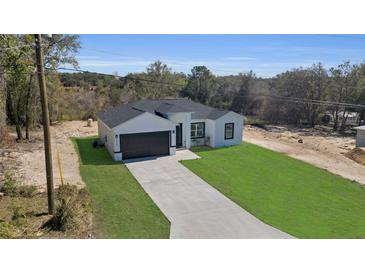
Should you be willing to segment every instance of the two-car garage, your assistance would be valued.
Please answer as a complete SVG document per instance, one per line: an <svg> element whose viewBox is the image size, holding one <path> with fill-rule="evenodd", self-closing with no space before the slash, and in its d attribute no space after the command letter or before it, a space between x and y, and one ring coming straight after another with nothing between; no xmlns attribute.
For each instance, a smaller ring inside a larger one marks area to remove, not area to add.
<svg viewBox="0 0 365 274"><path fill-rule="evenodd" d="M138 133L130 134L120 134L120 146L123 160L133 158L153 156L164 155L168 155L170 151L170 131L163 131L159 132Z"/></svg>
<svg viewBox="0 0 365 274"><path fill-rule="evenodd" d="M176 125L169 120L147 112L140 112L133 109L127 109L123 116L121 114L124 110L118 110L118 115L105 117L104 120L99 119L98 127L99 135L99 139L103 142L113 158L113 159L118 161L133 158L154 156L167 155L175 154L175 146L176 140L175 129ZM125 121L121 121L120 117L125 117ZM130 113L134 115L131 117L126 117ZM114 117L119 117L120 118L114 121Z"/></svg>

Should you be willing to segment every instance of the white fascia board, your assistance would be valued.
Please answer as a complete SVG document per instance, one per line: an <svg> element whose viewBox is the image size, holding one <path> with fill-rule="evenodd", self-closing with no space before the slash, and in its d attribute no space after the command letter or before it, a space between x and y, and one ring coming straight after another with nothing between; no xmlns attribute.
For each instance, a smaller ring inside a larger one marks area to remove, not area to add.
<svg viewBox="0 0 365 274"><path fill-rule="evenodd" d="M216 121L224 117L229 114L233 114L240 117L240 118L244 119L244 116L233 111L230 111L228 112L217 119L214 120Z"/></svg>
<svg viewBox="0 0 365 274"><path fill-rule="evenodd" d="M175 123L174 123L168 119L163 118L157 115L156 115L148 112L144 112L140 114L122 123L117 125L114 127L113 128L114 130L117 126L118 127L126 123L134 122L133 121L133 120L138 118L142 115L150 116L154 118L155 119L160 119L161 121L170 123L171 125L175 125Z"/></svg>

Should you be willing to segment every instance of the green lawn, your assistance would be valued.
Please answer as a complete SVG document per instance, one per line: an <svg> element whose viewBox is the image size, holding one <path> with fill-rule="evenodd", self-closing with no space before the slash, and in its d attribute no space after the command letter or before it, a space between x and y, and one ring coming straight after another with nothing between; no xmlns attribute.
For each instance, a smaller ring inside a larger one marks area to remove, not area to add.
<svg viewBox="0 0 365 274"><path fill-rule="evenodd" d="M222 193L266 223L299 238L365 238L365 190L364 186L318 168L299 160L294 159L282 154L247 143L237 146L217 149L201 148L192 149L203 159L183 161L183 164Z"/></svg>
<svg viewBox="0 0 365 274"><path fill-rule="evenodd" d="M169 238L170 223L123 164L113 161L105 148L93 148L92 143L95 138L74 138L73 141L79 154L80 162L80 173L92 198L96 213L96 221L98 226L102 232L102 237L109 238Z"/></svg>

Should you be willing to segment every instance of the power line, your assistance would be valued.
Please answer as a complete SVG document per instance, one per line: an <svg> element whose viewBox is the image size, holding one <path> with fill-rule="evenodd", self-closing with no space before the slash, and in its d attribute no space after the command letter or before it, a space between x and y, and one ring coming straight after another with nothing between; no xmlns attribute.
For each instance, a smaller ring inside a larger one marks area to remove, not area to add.
<svg viewBox="0 0 365 274"><path fill-rule="evenodd" d="M59 70L72 71L77 72L88 73L93 74L91 73L107 76L109 76L120 79L126 79L135 81L139 81L146 82L162 84L167 85L171 85L184 87L186 86L185 84L171 83L167 82L159 81L148 79L140 78L129 76L118 76L110 74L95 72L88 71L86 70L76 69L61 67L60 68L56 68L55 70Z"/></svg>
<svg viewBox="0 0 365 274"><path fill-rule="evenodd" d="M338 102L318 100L302 98L286 96L261 94L257 93L256 96L264 96L279 99L283 101L283 100L287 100L291 102L300 102L308 104L317 104L333 106L345 107L361 109L365 109L365 105L362 105L346 103ZM172 85L186 87L186 85L184 84L171 83L159 81L148 79L139 78L127 76L117 76L110 74L94 72L86 71L86 70L66 68L59 68L57 69L87 73L92 73L97 74L114 77L125 79L128 79L136 81L142 81L163 84L168 85Z"/></svg>
<svg viewBox="0 0 365 274"><path fill-rule="evenodd" d="M310 99L287 96L284 96L268 94L261 94L257 93L256 96L260 96L269 97L278 100L299 103L334 106L360 109L364 109L365 107L364 105L353 104L347 103L328 101ZM140 78L129 76L118 76L111 74L96 72L89 71L80 69L60 67L55 69L47 68L49 70L56 70L54 71L60 70L77 72L95 74L101 75L108 76L120 79L126 79L135 81L139 81L151 83L155 83L159 84L176 86L183 87L187 86L184 84L172 83L160 81L149 79ZM50 98L54 103L58 101L51 97Z"/></svg>
<svg viewBox="0 0 365 274"><path fill-rule="evenodd" d="M282 101L297 103L307 104L320 105L334 106L339 107L359 109L365 109L365 105L356 104L352 104L339 102L335 102L319 100L310 99L294 97L283 96L268 94L264 94L254 93L250 95L245 95L239 96L241 95L237 95L235 96L242 97L249 97L253 95L257 97L267 97L271 98L275 100Z"/></svg>

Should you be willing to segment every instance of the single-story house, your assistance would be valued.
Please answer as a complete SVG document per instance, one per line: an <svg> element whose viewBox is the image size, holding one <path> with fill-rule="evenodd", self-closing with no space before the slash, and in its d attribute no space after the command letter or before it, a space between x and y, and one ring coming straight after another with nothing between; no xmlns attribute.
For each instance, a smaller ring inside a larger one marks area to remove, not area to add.
<svg viewBox="0 0 365 274"><path fill-rule="evenodd" d="M357 132L356 137L356 147L365 147L365 126L361 126L353 128L356 129Z"/></svg>
<svg viewBox="0 0 365 274"><path fill-rule="evenodd" d="M185 148L189 149L191 146L206 145L213 147L218 147L236 145L242 143L243 116L234 112L225 110L221 110L200 104L188 99L162 99L160 100L143 100L108 109L102 112L97 113L98 123L98 132L100 141L104 144L112 156L114 160L120 160L132 158L161 155L171 155L175 154L176 148Z"/></svg>

